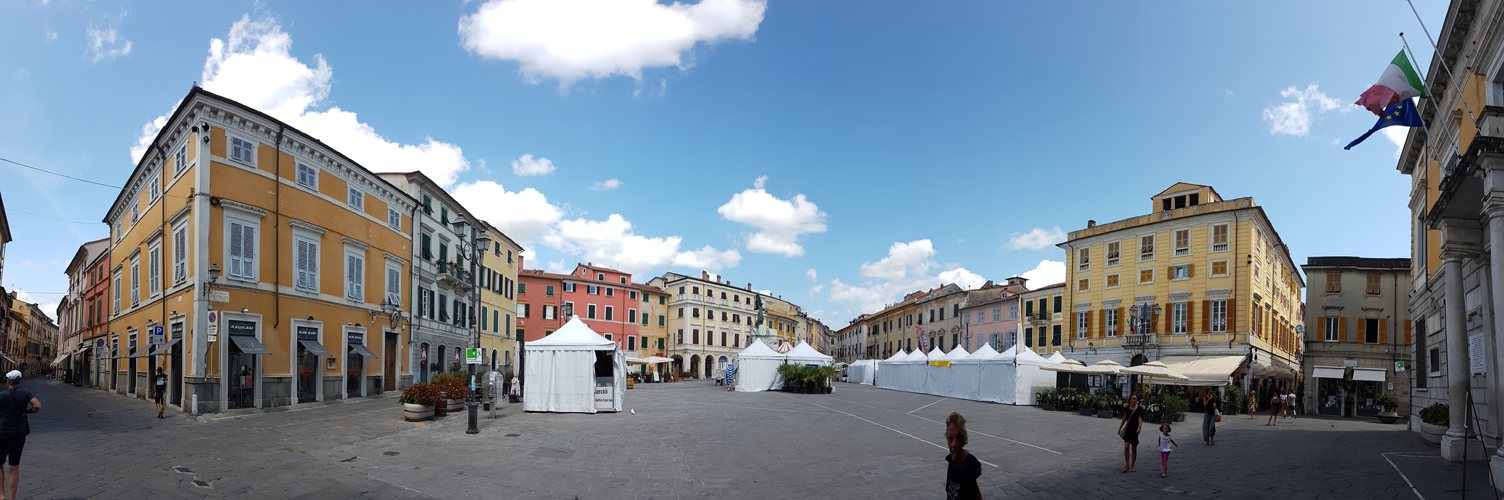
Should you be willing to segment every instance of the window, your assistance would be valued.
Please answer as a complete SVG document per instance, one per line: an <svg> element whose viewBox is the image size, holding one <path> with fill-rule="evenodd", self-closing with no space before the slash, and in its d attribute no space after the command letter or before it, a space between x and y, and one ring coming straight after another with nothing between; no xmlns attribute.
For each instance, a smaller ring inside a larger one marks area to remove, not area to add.
<svg viewBox="0 0 1504 500"><path fill-rule="evenodd" d="M1253 264L1253 279L1260 282L1262 274L1261 263L1256 260Z"/></svg>
<svg viewBox="0 0 1504 500"><path fill-rule="evenodd" d="M658 296L658 303L661 305L665 304L665 300L666 296L662 295Z"/></svg>
<svg viewBox="0 0 1504 500"><path fill-rule="evenodd" d="M1214 277L1225 277L1228 273L1228 260L1220 260L1211 262L1211 275Z"/></svg>
<svg viewBox="0 0 1504 500"><path fill-rule="evenodd" d="M402 303L400 264L389 262L386 271L386 281L385 285L386 301L392 304L400 306Z"/></svg>
<svg viewBox="0 0 1504 500"><path fill-rule="evenodd" d="M1001 321L1001 306L997 306L992 308L992 321L995 322ZM1012 305L1014 317L1016 320L1016 305Z"/></svg>
<svg viewBox="0 0 1504 500"><path fill-rule="evenodd" d="M418 308L417 316L419 317L428 318L431 307L430 302L429 292L426 288L419 287Z"/></svg>
<svg viewBox="0 0 1504 500"><path fill-rule="evenodd" d="M295 272L295 285L297 289L312 292L318 292L318 243L314 241L296 237L295 242L296 249Z"/></svg>
<svg viewBox="0 0 1504 500"><path fill-rule="evenodd" d="M1340 323L1340 318L1336 317L1325 317L1324 333L1325 331L1324 341L1331 342L1339 341Z"/></svg>
<svg viewBox="0 0 1504 500"><path fill-rule="evenodd" d="M1090 269L1090 247L1079 249L1077 258L1078 262L1078 271L1086 271Z"/></svg>
<svg viewBox="0 0 1504 500"><path fill-rule="evenodd" d="M602 273L597 273L597 277L598 281L604 281L605 275Z"/></svg>
<svg viewBox="0 0 1504 500"><path fill-rule="evenodd" d="M1082 278L1078 279L1077 286L1077 292L1085 292L1089 290L1089 278Z"/></svg>
<svg viewBox="0 0 1504 500"><path fill-rule="evenodd" d="M131 302L133 307L139 304L140 296L140 273L139 256L132 259L130 270L130 274L132 278L131 297Z"/></svg>
<svg viewBox="0 0 1504 500"><path fill-rule="evenodd" d="M1325 272L1326 288L1326 293L1341 293L1341 276L1340 272Z"/></svg>
<svg viewBox="0 0 1504 500"><path fill-rule="evenodd" d="M1229 251L1229 224L1225 224L1212 225L1212 240L1211 251L1216 252Z"/></svg>
<svg viewBox="0 0 1504 500"><path fill-rule="evenodd" d="M1120 261L1120 242L1114 241L1106 244L1106 265L1110 267L1119 265Z"/></svg>
<svg viewBox="0 0 1504 500"><path fill-rule="evenodd" d="M1120 278L1118 273L1107 274L1105 282L1105 287L1109 289L1116 288L1120 285Z"/></svg>
<svg viewBox="0 0 1504 500"><path fill-rule="evenodd" d="M228 277L251 281L256 280L255 261L255 256L257 225L232 220L229 224L229 259L230 264L227 273Z"/></svg>
<svg viewBox="0 0 1504 500"><path fill-rule="evenodd" d="M545 288L545 296L554 296L554 286L548 284ZM525 283L519 283L517 286L518 293L525 293Z"/></svg>
<svg viewBox="0 0 1504 500"><path fill-rule="evenodd" d="M364 295L364 257L353 253L347 253L346 258L346 268L347 298L352 300L363 301Z"/></svg>
<svg viewBox="0 0 1504 500"><path fill-rule="evenodd" d="M388 225L395 230L401 230L401 215L397 210L390 208L388 210Z"/></svg>
<svg viewBox="0 0 1504 500"><path fill-rule="evenodd" d="M587 319L596 319L596 304L587 304Z"/></svg>
<svg viewBox="0 0 1504 500"><path fill-rule="evenodd" d="M1010 319L1015 320L1019 318L1019 307L1017 303L1013 303L1015 304L1010 304L1009 309Z"/></svg>
<svg viewBox="0 0 1504 500"><path fill-rule="evenodd" d="M297 171L296 176L296 183L311 189L317 190L318 173L318 169L299 162L296 166Z"/></svg>
<svg viewBox="0 0 1504 500"><path fill-rule="evenodd" d="M636 342L638 337L629 335L627 338L627 351L633 351L637 350Z"/></svg>
<svg viewBox="0 0 1504 500"><path fill-rule="evenodd" d="M119 220L117 220L114 225L114 229L115 241L117 242L123 237L122 222Z"/></svg>
<svg viewBox="0 0 1504 500"><path fill-rule="evenodd" d="M692 315L695 319L700 317L700 312L698 308L693 308L692 311Z"/></svg>
<svg viewBox="0 0 1504 500"><path fill-rule="evenodd" d="M1184 256L1190 254L1190 242L1189 229L1183 229L1174 231L1175 245L1174 256Z"/></svg>
<svg viewBox="0 0 1504 500"><path fill-rule="evenodd" d="M658 326L665 326L666 319L664 315L658 315Z"/></svg>
<svg viewBox="0 0 1504 500"><path fill-rule="evenodd" d="M121 308L122 282L122 277L119 271L114 273L113 282L113 307L112 309L117 315Z"/></svg>
<svg viewBox="0 0 1504 500"><path fill-rule="evenodd" d="M148 271L150 275L148 279L150 296L155 297L161 293L161 248L160 243L153 243L149 249L149 256Z"/></svg>
<svg viewBox="0 0 1504 500"><path fill-rule="evenodd" d="M1118 332L1118 316L1119 310L1116 308L1109 308L1104 311L1105 313L1104 324L1107 337L1116 337Z"/></svg>
<svg viewBox="0 0 1504 500"><path fill-rule="evenodd" d="M153 173L149 188L150 201L155 202L160 197L161 185L161 180L160 173Z"/></svg>
<svg viewBox="0 0 1504 500"><path fill-rule="evenodd" d="M587 294L592 295L599 295L599 288L591 285L587 285Z"/></svg>
<svg viewBox="0 0 1504 500"><path fill-rule="evenodd" d="M1025 316L1033 318L1034 314L1034 303L1031 299L1025 302Z"/></svg>
<svg viewBox="0 0 1504 500"><path fill-rule="evenodd" d="M1062 308L1063 296L1059 295L1055 295L1053 298L1053 313L1058 314L1062 312Z"/></svg>
<svg viewBox="0 0 1504 500"><path fill-rule="evenodd" d="M1368 274L1366 277L1366 284L1365 293L1368 295L1376 295L1380 294L1380 275L1376 274Z"/></svg>
<svg viewBox="0 0 1504 500"><path fill-rule="evenodd" d="M1172 304L1172 334L1185 334L1187 330L1188 303L1181 302Z"/></svg>
<svg viewBox="0 0 1504 500"><path fill-rule="evenodd" d="M132 204L131 218L133 226L138 222L139 218L139 205L137 205L138 201L133 199Z"/></svg>
<svg viewBox="0 0 1504 500"><path fill-rule="evenodd" d="M487 315L488 309L485 305L481 305L481 313L479 317L480 321L480 330L485 331L488 327Z"/></svg>
<svg viewBox="0 0 1504 500"><path fill-rule="evenodd" d="M238 161L247 164L254 164L254 147L252 143L241 139L237 137L230 137L230 159Z"/></svg>
<svg viewBox="0 0 1504 500"><path fill-rule="evenodd" d="M174 172L175 176L183 172L187 166L186 145L179 148L175 155Z"/></svg>
<svg viewBox="0 0 1504 500"><path fill-rule="evenodd" d="M700 344L699 333L699 329L692 329L692 344Z"/></svg>
<svg viewBox="0 0 1504 500"><path fill-rule="evenodd" d="M1376 319L1364 319L1364 326L1365 330L1364 343L1374 343L1372 344L1380 343L1380 320Z"/></svg>
<svg viewBox="0 0 1504 500"><path fill-rule="evenodd" d="M1153 283L1153 269L1141 269L1139 272L1139 283L1142 284Z"/></svg>
<svg viewBox="0 0 1504 500"><path fill-rule="evenodd" d="M1429 351L1429 368L1428 375L1433 376L1439 376L1440 372L1439 365L1440 367L1439 348L1432 347Z"/></svg>
<svg viewBox="0 0 1504 500"><path fill-rule="evenodd" d="M636 300L638 295L636 291L629 291L629 300Z"/></svg>
<svg viewBox="0 0 1504 500"><path fill-rule="evenodd" d="M348 188L348 195L347 204L352 208L358 210L363 210L364 193L354 188Z"/></svg>
<svg viewBox="0 0 1504 500"><path fill-rule="evenodd" d="M556 319L557 307L553 305L543 305L543 319L547 320L551 320Z"/></svg>
<svg viewBox="0 0 1504 500"><path fill-rule="evenodd" d="M563 292L576 292L576 287L574 283L563 283Z"/></svg>
<svg viewBox="0 0 1504 500"><path fill-rule="evenodd" d="M627 283L627 279L624 277L619 277L620 282L621 284L625 284Z"/></svg>
<svg viewBox="0 0 1504 500"><path fill-rule="evenodd" d="M185 282L187 276L186 267L187 251L186 234L186 227L175 228L173 239L173 250L174 283L181 283Z"/></svg>
<svg viewBox="0 0 1504 500"><path fill-rule="evenodd" d="M1076 339L1082 339L1087 338L1089 330L1089 312L1076 312L1077 319L1076 324Z"/></svg>
<svg viewBox="0 0 1504 500"><path fill-rule="evenodd" d="M1154 235L1147 235L1140 238L1140 259L1141 261L1154 259Z"/></svg>
<svg viewBox="0 0 1504 500"><path fill-rule="evenodd" d="M1191 278L1191 264L1180 264L1178 265L1172 266L1172 280L1181 280Z"/></svg>
<svg viewBox="0 0 1504 500"><path fill-rule="evenodd" d="M1058 324L1052 326L1051 333L1051 346L1061 346L1061 340L1062 326Z"/></svg>
<svg viewBox="0 0 1504 500"><path fill-rule="evenodd" d="M685 318L684 313L685 309L683 307L679 307L681 308L678 308L678 318Z"/></svg>
<svg viewBox="0 0 1504 500"><path fill-rule="evenodd" d="M605 320L610 321L614 319L614 308L611 306L605 306Z"/></svg>
<svg viewBox="0 0 1504 500"><path fill-rule="evenodd" d="M1210 302L1211 306L1211 314L1210 321L1211 331L1215 333L1223 333L1227 332L1227 300L1214 300Z"/></svg>
<svg viewBox="0 0 1504 500"><path fill-rule="evenodd" d="M615 296L614 295L614 288L605 287L605 295L609 297Z"/></svg>

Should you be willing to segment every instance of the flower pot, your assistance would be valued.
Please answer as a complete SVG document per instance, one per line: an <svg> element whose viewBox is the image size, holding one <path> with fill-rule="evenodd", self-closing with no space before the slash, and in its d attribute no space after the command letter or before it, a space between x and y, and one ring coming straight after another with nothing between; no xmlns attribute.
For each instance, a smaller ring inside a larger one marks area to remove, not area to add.
<svg viewBox="0 0 1504 500"><path fill-rule="evenodd" d="M1078 413L1083 416L1092 416L1095 412L1095 410L1089 409L1080 409L1079 408Z"/></svg>
<svg viewBox="0 0 1504 500"><path fill-rule="evenodd" d="M415 404L403 404L404 414L405 421L417 421L431 419L434 417L435 407Z"/></svg>
<svg viewBox="0 0 1504 500"><path fill-rule="evenodd" d="M440 399L439 403L435 408L435 417L443 417L447 416L449 407L446 403L447 399L447 392L443 391L440 391Z"/></svg>
<svg viewBox="0 0 1504 500"><path fill-rule="evenodd" d="M1053 404L1047 403L1040 403L1039 408L1045 411L1054 411L1055 409Z"/></svg>
<svg viewBox="0 0 1504 500"><path fill-rule="evenodd" d="M1394 424L1400 419L1400 415L1392 411L1385 412L1381 412L1375 416L1381 423L1388 424Z"/></svg>
<svg viewBox="0 0 1504 500"><path fill-rule="evenodd" d="M1099 418L1113 418L1115 413L1111 410L1098 410L1095 415Z"/></svg>
<svg viewBox="0 0 1504 500"><path fill-rule="evenodd" d="M514 394L509 394L508 399L510 403L515 404L520 402L520 398L518 395Z"/></svg>
<svg viewBox="0 0 1504 500"><path fill-rule="evenodd" d="M447 411L452 413L465 412L465 399L452 399L447 401L448 405Z"/></svg>
<svg viewBox="0 0 1504 500"><path fill-rule="evenodd" d="M1425 441L1433 445L1439 445L1444 435L1447 431L1449 427L1429 424L1422 421L1417 421L1418 427L1418 432Z"/></svg>

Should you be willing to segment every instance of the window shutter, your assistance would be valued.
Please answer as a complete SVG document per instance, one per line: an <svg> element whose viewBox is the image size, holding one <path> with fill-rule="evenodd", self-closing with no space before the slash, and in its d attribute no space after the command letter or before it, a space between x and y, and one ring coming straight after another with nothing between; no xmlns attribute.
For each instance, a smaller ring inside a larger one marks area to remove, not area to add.
<svg viewBox="0 0 1504 500"><path fill-rule="evenodd" d="M1382 319L1382 318L1378 320L1379 323L1378 340L1381 345L1387 343L1387 319Z"/></svg>
<svg viewBox="0 0 1504 500"><path fill-rule="evenodd" d="M355 258L352 256L347 256L346 278L347 286L347 297L353 297L356 295L355 288ZM455 305L459 304L456 300Z"/></svg>
<svg viewBox="0 0 1504 500"><path fill-rule="evenodd" d="M1405 320L1403 325L1404 329L1403 337L1404 341L1404 345L1412 345L1412 320Z"/></svg>
<svg viewBox="0 0 1504 500"><path fill-rule="evenodd" d="M1161 316L1163 320L1162 330L1157 333L1161 334L1168 334L1173 331L1171 324L1173 315L1172 312L1173 304L1163 304L1162 306L1163 312L1158 316Z"/></svg>
<svg viewBox="0 0 1504 500"><path fill-rule="evenodd" d="M1210 300L1202 300L1202 306L1201 331L1204 332L1211 332L1210 325L1211 311Z"/></svg>
<svg viewBox="0 0 1504 500"><path fill-rule="evenodd" d="M296 273L295 282L295 286L299 288L309 288L307 268L308 262L308 250L306 242L299 240L295 244L297 251L295 265Z"/></svg>
<svg viewBox="0 0 1504 500"><path fill-rule="evenodd" d="M1117 310L1117 324L1118 322L1117 332L1119 336L1127 335L1129 332L1127 328L1127 321L1126 308L1120 306Z"/></svg>
<svg viewBox="0 0 1504 500"><path fill-rule="evenodd" d="M364 272L363 259L357 257L354 258L355 272L355 284L356 298L362 300L364 299Z"/></svg>
<svg viewBox="0 0 1504 500"><path fill-rule="evenodd" d="M243 251L242 233L240 224L230 223L230 276L242 276L242 269L240 257Z"/></svg>
<svg viewBox="0 0 1504 500"><path fill-rule="evenodd" d="M1347 323L1347 317L1338 317L1338 342L1345 342L1347 329L1346 327Z"/></svg>
<svg viewBox="0 0 1504 500"><path fill-rule="evenodd" d="M256 271L253 264L255 255L256 235L253 226L242 226L242 248L243 270L244 276L248 279L254 280L256 277Z"/></svg>
<svg viewBox="0 0 1504 500"><path fill-rule="evenodd" d="M1236 301L1232 299L1228 299L1226 302L1226 307L1225 330L1230 333L1237 331L1235 322L1237 318L1235 314L1235 307Z"/></svg>
<svg viewBox="0 0 1504 500"><path fill-rule="evenodd" d="M1194 264L1192 263L1188 263L1190 264L1186 264L1187 270L1187 278L1195 277L1194 276Z"/></svg>

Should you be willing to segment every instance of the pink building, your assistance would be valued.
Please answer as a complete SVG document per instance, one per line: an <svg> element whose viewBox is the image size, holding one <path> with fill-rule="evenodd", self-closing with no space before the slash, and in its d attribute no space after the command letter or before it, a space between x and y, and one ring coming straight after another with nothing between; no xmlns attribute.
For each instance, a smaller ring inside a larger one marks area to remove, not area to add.
<svg viewBox="0 0 1504 500"><path fill-rule="evenodd" d="M1025 278L1019 277L1008 278L1006 285L997 285L989 282L978 289L968 292L966 303L961 309L962 318L965 325L967 342L965 346L968 351L973 351L985 344L991 344L994 350L1002 351L1018 341L1018 329L1020 316L1018 294L1028 291Z"/></svg>

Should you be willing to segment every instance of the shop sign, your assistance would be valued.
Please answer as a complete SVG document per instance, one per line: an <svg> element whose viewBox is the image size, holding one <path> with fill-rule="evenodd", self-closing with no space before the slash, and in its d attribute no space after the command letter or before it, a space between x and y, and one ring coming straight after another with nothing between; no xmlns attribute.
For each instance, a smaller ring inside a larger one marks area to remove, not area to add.
<svg viewBox="0 0 1504 500"><path fill-rule="evenodd" d="M1395 361L1395 370L1397 373L1401 373L1405 371L1405 361Z"/></svg>
<svg viewBox="0 0 1504 500"><path fill-rule="evenodd" d="M347 331L347 345L364 345L364 336L363 332L355 331ZM425 358L426 360L426 353Z"/></svg>
<svg viewBox="0 0 1504 500"><path fill-rule="evenodd" d="M255 321L228 320L227 323L227 330L230 335L238 335L255 336L256 325Z"/></svg>
<svg viewBox="0 0 1504 500"><path fill-rule="evenodd" d="M611 410L613 407L613 387L614 381L612 377L595 377L596 381L593 396L595 410Z"/></svg>
<svg viewBox="0 0 1504 500"><path fill-rule="evenodd" d="M319 341L319 330L317 327L299 326L296 329L298 340L306 340Z"/></svg>
<svg viewBox="0 0 1504 500"><path fill-rule="evenodd" d="M171 338L176 339L181 339L183 335L184 323L179 322L173 324L171 328Z"/></svg>
<svg viewBox="0 0 1504 500"><path fill-rule="evenodd" d="M481 350L476 348L466 348L465 350L466 364L475 365L481 364Z"/></svg>

